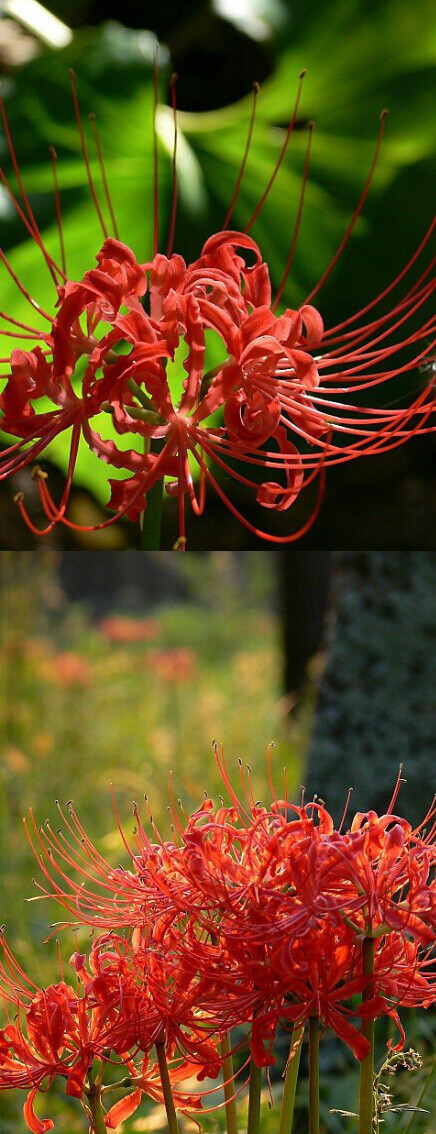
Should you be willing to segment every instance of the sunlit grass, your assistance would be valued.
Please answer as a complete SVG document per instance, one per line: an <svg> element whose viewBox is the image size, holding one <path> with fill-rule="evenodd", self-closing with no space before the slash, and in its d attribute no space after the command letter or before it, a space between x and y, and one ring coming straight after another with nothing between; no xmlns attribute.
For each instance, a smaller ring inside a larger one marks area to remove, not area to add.
<svg viewBox="0 0 436 1134"><path fill-rule="evenodd" d="M52 907L40 902L23 905L23 899L33 895L32 876L38 871L25 838L22 819L31 806L39 823L48 818L58 827L55 800L72 800L88 832L108 859L119 860L122 850L111 803L111 784L126 831L133 827L132 803L148 795L159 826L169 834L167 810L169 775L173 771L175 791L189 811L200 803L205 790L212 795L223 789L212 755L212 741L222 742L233 779L239 784L239 757L252 768L256 798L267 798L266 751L269 741L276 740L275 763L279 782L286 764L289 789L294 792L301 781L301 764L310 717L310 705L303 706L298 723L290 725L281 685L281 656L277 618L267 604L242 607L223 593L223 603L190 602L184 605L165 605L152 612L138 611L138 618L146 619L143 641L122 640L123 622L118 635L105 630L83 608L68 607L56 593L47 593L47 577L33 579L34 597L29 597L24 578L9 580L4 593L4 642L6 659L4 844L7 848L4 893L5 918L10 935L19 939L19 952L30 964L32 950L37 949L36 965L48 978L50 967L38 950L48 921L55 920Z"/></svg>
<svg viewBox="0 0 436 1134"><path fill-rule="evenodd" d="M86 609L65 604L53 573L54 557L40 561L23 554L6 562L3 631L6 666L6 692L3 724L5 735L3 834L5 857L3 906L8 937L25 967L37 982L48 983L57 978L56 942L42 943L62 911L49 902L23 902L35 894L31 876L39 874L21 820L31 806L39 823L48 818L58 827L55 801L73 798L76 810L101 853L113 862L123 861L125 854L115 823L111 799L112 783L126 831L133 827L132 802L147 793L160 828L169 835L168 800L169 772L173 771L176 794L188 810L198 806L206 789L209 794L223 790L212 755L212 740L223 744L233 780L238 785L238 757L251 766L257 798L267 798L266 747L275 739L278 780L286 763L289 789L298 788L302 757L310 716L310 705L303 707L299 724L290 725L281 685L281 657L278 622L268 602L257 603L257 587L242 606L228 583L225 564L218 559L209 579L213 584L208 602L204 580L196 601L138 612L143 640L130 641L139 623L120 619L105 626L98 623ZM79 1109L56 1090L50 1096L50 1113L56 1117L56 1127L71 1134L82 1129L83 1121ZM160 1108L142 1107L141 1114L129 1124L132 1130L160 1129L164 1124ZM18 1110L25 1098L18 1092L5 1098L5 1130L15 1129ZM71 931L61 933L61 949L67 961L74 945ZM217 1129L220 1124L212 1115L205 1128ZM28 585L29 567L32 571L32 591ZM88 932L80 931L86 949Z"/></svg>

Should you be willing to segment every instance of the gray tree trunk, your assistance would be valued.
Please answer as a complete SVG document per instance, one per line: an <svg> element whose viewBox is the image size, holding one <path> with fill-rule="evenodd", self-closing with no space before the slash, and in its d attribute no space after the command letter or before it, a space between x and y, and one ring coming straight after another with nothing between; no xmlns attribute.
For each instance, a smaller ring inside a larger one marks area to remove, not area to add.
<svg viewBox="0 0 436 1134"><path fill-rule="evenodd" d="M342 809L349 785L354 787L351 810L386 810L400 763L408 783L402 789L397 809L415 825L423 818L435 791L436 681L436 556L434 552L369 552L336 553L335 596L329 636L327 664L320 686L314 731L310 747L306 780L309 797L317 791L337 818Z"/></svg>

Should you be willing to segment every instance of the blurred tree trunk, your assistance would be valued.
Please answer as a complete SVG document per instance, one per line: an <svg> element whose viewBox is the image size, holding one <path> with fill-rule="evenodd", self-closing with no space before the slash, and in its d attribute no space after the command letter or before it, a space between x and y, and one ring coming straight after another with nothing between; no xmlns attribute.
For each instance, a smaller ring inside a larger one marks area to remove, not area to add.
<svg viewBox="0 0 436 1134"><path fill-rule="evenodd" d="M323 635L324 621L328 603L331 566L331 553L327 551L313 551L288 546L279 552L280 600L285 658L284 682L286 693L299 689L305 680L307 663L310 658L320 647Z"/></svg>
<svg viewBox="0 0 436 1134"><path fill-rule="evenodd" d="M153 607L164 599L168 601L185 601L190 595L190 587L178 571L172 552L153 552L128 550L120 551L108 551L90 550L85 552L75 550L60 553L58 571L61 586L69 601L86 603L97 617L115 612L129 611L133 613Z"/></svg>
<svg viewBox="0 0 436 1134"><path fill-rule="evenodd" d="M400 763L404 764L405 785L400 795L399 810L413 823L419 823L431 802L435 786L434 741L436 731L435 664L436 626L436 554L428 551L404 552L367 551L335 554L335 597L326 668L320 686L314 731L309 752L306 786L309 793L318 792L337 818L342 809L348 787L353 786L352 811L373 809L384 812L389 801Z"/></svg>

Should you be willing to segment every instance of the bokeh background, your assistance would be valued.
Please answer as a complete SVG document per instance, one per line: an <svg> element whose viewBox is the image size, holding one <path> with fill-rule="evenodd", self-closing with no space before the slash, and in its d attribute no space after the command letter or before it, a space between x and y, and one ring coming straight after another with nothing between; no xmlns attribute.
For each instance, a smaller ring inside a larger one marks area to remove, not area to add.
<svg viewBox="0 0 436 1134"><path fill-rule="evenodd" d="M68 66L75 66L83 114L96 111L121 235L144 261L151 251L152 57L159 43L161 104L167 104L171 69L178 71L180 204L175 247L188 259L197 256L204 238L221 225L231 197L245 142L253 80L262 85L250 162L234 215L235 226L243 226L258 200L278 154L293 103L299 71L306 66L308 73L296 131L282 170L254 230L277 286L280 279L296 215L308 120L315 119L316 127L305 211L292 274L284 298L291 307L300 303L322 272L338 244L353 211L370 164L381 108L390 108L385 142L371 193L350 245L321 293L320 306L327 323L356 311L397 273L419 242L431 217L436 186L434 157L436 28L432 0L306 0L170 0L164 3L52 0L43 7L62 22L54 25L35 16L31 0L2 0L0 66L4 74L3 91L31 201L50 248L57 247L47 145L54 143L58 153L69 270L73 276L90 266L101 241L86 189L68 84ZM323 512L303 543L307 548L434 548L436 519L435 445L425 437L388 455L330 470ZM53 303L47 274L1 188L0 209L2 240L17 271L29 282L39 299ZM188 548L248 549L260 546L210 494L205 518L189 521ZM84 449L79 460L71 516L83 524L99 522L107 498L110 470ZM12 495L22 489L37 515L36 492L27 470L0 492L3 548L30 549L34 541L19 519ZM59 528L50 536L49 547L135 547L139 534L126 522L96 535L73 536ZM159 119L161 230L167 228L170 203L171 132L168 112L161 108ZM51 447L49 472L55 495L60 494L67 455L62 440ZM1 307L21 319L22 299L3 272ZM271 520L277 531L302 524L310 503L300 500L285 517ZM394 388L393 400L420 388L429 375L418 372ZM166 502L164 548L172 547L176 526L173 502ZM234 498L253 522L258 522L260 510L233 485ZM0 139L1 159L8 166L5 140ZM211 363L217 348L210 336Z"/></svg>
<svg viewBox="0 0 436 1134"><path fill-rule="evenodd" d="M211 741L222 742L235 787L239 782L238 757L252 768L256 797L267 801L266 748L274 740L273 765L278 784L285 766L290 795L297 800L302 782L310 795L317 791L339 822L349 785L355 786L350 810L386 809L401 761L406 779L397 807L412 823L419 824L434 791L434 656L436 640L435 553L330 552L293 549L282 554L241 552L188 554L119 552L3 552L1 558L4 766L2 820L2 903L8 938L34 980L49 984L57 971L55 939L44 945L49 926L63 915L52 903L23 901L36 894L32 880L37 870L21 821L32 805L38 823L49 817L57 829L56 797L63 803L72 798L80 818L102 854L115 864L125 859L109 796L112 782L125 831L133 830L132 802L147 793L162 831L166 831L169 771L174 771L175 791L189 811L201 801L205 789L212 795L222 790L212 758ZM322 1043L322 1134L353 1134L353 1122L330 1112L334 1108L353 1110L357 1087L356 1062L334 1039ZM393 1087L397 1103L417 1103L435 1054L436 1024L434 1013L405 1013L407 1041L425 1060L421 1072L397 1075ZM385 1121L386 1134L430 1134L436 1113L436 1100L430 1086L421 1102L431 1115L393 1115ZM53 1104L58 1134L80 1134L82 1118L73 1101L54 1091ZM165 1129L164 1110L144 1106L125 1126L126 1134ZM0 1128L3 1134L22 1129L19 1093L2 1097ZM307 1130L307 1086L304 1056L295 1134ZM262 1130L269 1134L277 1129L277 1109L264 1107ZM64 931L60 943L66 962L74 949L73 935ZM215 1133L222 1129L222 1117L208 1116L204 1129ZM378 1066L385 1056L387 1035L379 1028ZM285 1054L284 1039L272 1088L276 1093ZM195 1130L186 1122L182 1134ZM79 940L87 948L86 931Z"/></svg>

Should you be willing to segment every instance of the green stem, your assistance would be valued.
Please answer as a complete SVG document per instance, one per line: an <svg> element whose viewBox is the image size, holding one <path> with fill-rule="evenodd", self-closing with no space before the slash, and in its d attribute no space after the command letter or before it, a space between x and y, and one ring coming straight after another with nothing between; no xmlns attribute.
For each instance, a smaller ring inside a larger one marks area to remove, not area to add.
<svg viewBox="0 0 436 1134"><path fill-rule="evenodd" d="M221 1043L221 1052L223 1059L223 1075L226 1116L227 1134L238 1134L237 1114L236 1101L234 1094L235 1090L233 1060L231 1049L230 1034L227 1033Z"/></svg>
<svg viewBox="0 0 436 1134"><path fill-rule="evenodd" d="M90 1129L90 1134L107 1134L107 1130L104 1119L104 1113L101 1101L101 1087L98 1082L94 1078L91 1072L89 1078L89 1086L86 1092L88 1100L89 1108L92 1118Z"/></svg>
<svg viewBox="0 0 436 1134"><path fill-rule="evenodd" d="M132 378L128 382L129 389L133 392L144 408L150 410L155 410L154 404L152 400ZM131 408L129 405L129 413Z"/></svg>
<svg viewBox="0 0 436 1134"><path fill-rule="evenodd" d="M369 1019L365 1022L362 1030L370 1045L370 1051L360 1065L359 1134L372 1134L374 1103L374 1019ZM375 943L373 937L365 937L362 946L363 972L364 976L372 976L374 972L374 959ZM363 993L362 1000L363 1004L373 996L372 981L369 981Z"/></svg>
<svg viewBox="0 0 436 1134"><path fill-rule="evenodd" d="M172 1092L170 1079L166 1057L165 1045L162 1041L156 1044L156 1050L161 1080L164 1101L168 1122L168 1126L170 1134L180 1134Z"/></svg>
<svg viewBox="0 0 436 1134"><path fill-rule="evenodd" d="M163 504L163 478L161 478L147 491L147 507L142 514L141 537L140 545L141 549L154 550L160 550L160 544L161 528Z"/></svg>
<svg viewBox="0 0 436 1134"><path fill-rule="evenodd" d="M291 1134L292 1130L294 1111L296 1090L303 1039L304 1024L292 1032L289 1058L287 1064L281 1106L280 1117L279 1134Z"/></svg>
<svg viewBox="0 0 436 1134"><path fill-rule="evenodd" d="M249 1099L248 1115L247 1134L259 1134L260 1104L261 1082L261 1070L251 1057L250 1068L250 1076Z"/></svg>
<svg viewBox="0 0 436 1134"><path fill-rule="evenodd" d="M320 1127L319 1106L319 1024L318 1017L311 1017L309 1021L309 1134L319 1134Z"/></svg>

